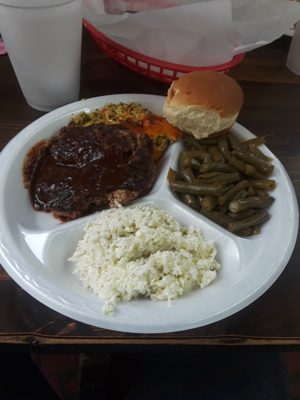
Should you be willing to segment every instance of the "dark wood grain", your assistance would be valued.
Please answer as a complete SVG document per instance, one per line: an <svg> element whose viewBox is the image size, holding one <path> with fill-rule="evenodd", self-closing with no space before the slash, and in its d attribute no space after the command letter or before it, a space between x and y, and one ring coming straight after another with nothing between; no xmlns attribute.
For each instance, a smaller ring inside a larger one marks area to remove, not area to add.
<svg viewBox="0 0 300 400"><path fill-rule="evenodd" d="M163 346L216 345L300 345L300 297L299 293L300 271L300 246L298 240L293 254L285 270L273 286L261 297L245 309L222 321L197 329L169 334L142 335L109 331L79 323L61 315L38 302L25 292L0 268L0 346L16 346L28 348L55 348L62 346L80 351L91 346L121 346L122 348ZM245 94L245 102L238 121L257 135L268 135L268 146L278 157L285 167L294 185L299 200L300 190L300 116L299 112L300 98L300 78L288 71L285 65L290 39L285 36L273 43L249 53L241 64L229 73L240 82ZM85 98L116 93L147 93L165 95L169 86L136 74L103 55L85 30L83 41L82 66L81 97ZM0 61L0 144L1 148L23 128L43 114L30 108L25 102L7 56L1 56Z"/></svg>

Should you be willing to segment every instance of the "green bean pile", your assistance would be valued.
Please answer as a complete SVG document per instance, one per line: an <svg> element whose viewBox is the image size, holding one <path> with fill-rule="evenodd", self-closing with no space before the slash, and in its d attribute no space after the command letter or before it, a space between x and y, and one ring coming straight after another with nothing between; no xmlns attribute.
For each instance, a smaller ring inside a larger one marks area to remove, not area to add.
<svg viewBox="0 0 300 400"><path fill-rule="evenodd" d="M170 169L168 175L169 186L172 191L177 193L179 197L185 204L199 212L231 232L244 237L251 236L259 233L261 225L270 219L270 215L266 210L275 200L268 192L274 190L276 186L275 180L268 178L272 175L274 167L271 162L272 160L263 153L258 147L264 143L264 137L259 137L242 142L232 131L217 137L213 137L198 140L188 135L183 137L185 148L180 154L177 171Z"/></svg>

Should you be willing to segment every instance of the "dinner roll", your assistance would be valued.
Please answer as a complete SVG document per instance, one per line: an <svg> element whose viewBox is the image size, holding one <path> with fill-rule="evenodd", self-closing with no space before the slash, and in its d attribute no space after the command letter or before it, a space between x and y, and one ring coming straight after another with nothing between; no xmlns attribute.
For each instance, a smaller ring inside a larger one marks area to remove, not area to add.
<svg viewBox="0 0 300 400"><path fill-rule="evenodd" d="M183 131L190 134L199 139L225 130L229 128L234 124L241 108L243 101L243 93L241 88L237 82L226 74L214 71L195 71L184 75L172 83L165 100L163 110L164 116L168 122Z"/></svg>

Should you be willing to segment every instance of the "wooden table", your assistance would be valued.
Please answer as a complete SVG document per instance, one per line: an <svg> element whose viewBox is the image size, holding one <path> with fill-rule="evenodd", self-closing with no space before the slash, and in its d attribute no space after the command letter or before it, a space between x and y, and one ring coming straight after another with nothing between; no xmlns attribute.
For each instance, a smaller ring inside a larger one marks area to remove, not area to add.
<svg viewBox="0 0 300 400"><path fill-rule="evenodd" d="M262 296L248 307L228 318L201 328L169 334L128 334L105 330L74 321L44 306L24 291L0 268L0 344L2 348L51 349L69 349L73 351L83 351L97 345L98 348L149 348L173 345L183 346L204 345L300 345L300 244L298 240L293 254L285 270L273 286ZM257 135L268 135L268 146L278 157L285 167L294 185L298 198L300 190L300 78L288 71L285 65L290 38L284 36L271 44L249 53L241 64L229 73L240 82L245 94L245 102L238 121ZM137 74L116 63L104 55L89 36L88 32L84 31L83 41L81 96L85 98L116 93L144 93L165 95L168 85L147 78ZM7 56L0 56L0 144L1 148L23 128L44 114L30 108L25 102Z"/></svg>

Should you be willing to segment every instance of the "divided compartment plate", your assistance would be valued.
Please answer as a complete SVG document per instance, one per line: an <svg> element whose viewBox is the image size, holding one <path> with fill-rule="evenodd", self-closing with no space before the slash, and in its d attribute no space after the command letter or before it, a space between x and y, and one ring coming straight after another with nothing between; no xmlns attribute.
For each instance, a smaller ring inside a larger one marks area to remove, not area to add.
<svg viewBox="0 0 300 400"><path fill-rule="evenodd" d="M103 315L101 311L103 301L84 287L73 273L74 265L67 260L73 252L78 241L83 235L83 227L87 221L93 219L92 215L62 224L50 214L34 211L30 203L28 192L23 188L22 167L24 158L28 150L38 141L56 134L60 128L68 123L72 114L83 110L88 112L96 108L100 108L109 102L138 102L154 113L161 115L164 97L151 95L135 94L118 95L104 96L80 101L60 108L45 115L28 126L9 142L0 155L1 166L0 179L1 190L0 197L0 217L2 226L0 240L0 260L7 273L25 290L38 300L49 307L73 319L99 327L126 332L145 333L158 333L179 331L203 326L231 315L247 306L265 292L276 280L287 264L295 245L298 229L298 207L294 190L286 171L278 159L265 146L263 151L273 158L274 170L273 176L277 183L277 187L272 193L276 200L270 208L271 219L263 226L260 234L250 238L241 238L232 234L185 205L168 188L167 173L170 166L176 168L179 153L182 145L180 141L171 145L159 163L159 174L152 190L148 195L135 201L133 205L145 203L160 207L168 212L184 225L190 225L201 229L206 240L213 240L217 248L217 258L222 267L216 280L204 289L197 289L173 301L170 307L167 301L154 301L147 299L137 299L124 303L119 303L113 316ZM233 131L245 140L255 136L239 124L234 124Z"/></svg>

